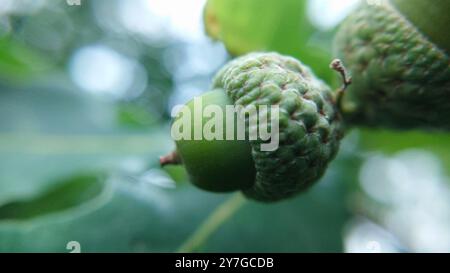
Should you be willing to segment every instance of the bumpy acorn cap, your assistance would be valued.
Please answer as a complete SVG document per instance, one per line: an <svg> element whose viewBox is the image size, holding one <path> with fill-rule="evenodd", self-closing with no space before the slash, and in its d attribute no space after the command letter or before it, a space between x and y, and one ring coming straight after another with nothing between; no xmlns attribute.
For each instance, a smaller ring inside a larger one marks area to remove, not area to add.
<svg viewBox="0 0 450 273"><path fill-rule="evenodd" d="M250 141L256 172L256 180L252 187L243 191L247 197L261 201L270 202L290 197L306 189L323 175L329 162L333 159L338 150L340 140L343 134L341 120L335 106L332 92L326 84L316 78L308 68L294 58L282 56L274 53L254 53L236 59L228 64L216 75L213 88L222 88L236 105L243 106L253 105L257 107L263 105L269 106L274 105L279 105L279 148L273 151L261 151L261 140Z"/></svg>
<svg viewBox="0 0 450 273"><path fill-rule="evenodd" d="M364 0L362 5L344 21L336 36L335 43L335 53L346 65L348 69L352 72L353 82L346 92L343 102L342 108L345 119L352 123L368 126L383 126L401 129L421 128L450 130L450 60L447 49L439 48L388 1L383 1L376 5L369 5ZM428 1L427 5L435 5Z"/></svg>

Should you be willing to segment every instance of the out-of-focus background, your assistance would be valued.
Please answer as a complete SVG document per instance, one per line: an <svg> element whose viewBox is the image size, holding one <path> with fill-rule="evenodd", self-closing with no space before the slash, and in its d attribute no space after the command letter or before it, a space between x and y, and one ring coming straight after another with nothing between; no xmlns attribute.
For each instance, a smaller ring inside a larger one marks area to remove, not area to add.
<svg viewBox="0 0 450 273"><path fill-rule="evenodd" d="M202 17L205 0L0 0L0 252L70 252L74 244L84 252L176 252L197 233L205 232L203 224L231 195L207 193L191 186L182 167L158 168L158 157L174 148L170 135L170 109L208 90L212 76L231 56L223 44L206 36ZM352 129L342 143L341 150L322 180L308 192L290 200L270 205L248 202L213 229L193 251L228 252L450 252L450 139L448 134ZM250 18L234 29L244 33L232 33L231 38L242 36L253 39L254 44L238 42L227 46L229 51L274 50L297 57L312 67L321 78L333 85L334 74L327 68L331 58L332 38L338 24L359 1L313 0L258 1L260 13L269 10L265 17L256 12L245 14L245 7L234 6L230 8L237 18ZM295 1L295 8L287 16L274 6ZM253 0L228 1L235 5ZM259 24L251 23L259 15ZM278 26L267 31L268 24Z"/></svg>

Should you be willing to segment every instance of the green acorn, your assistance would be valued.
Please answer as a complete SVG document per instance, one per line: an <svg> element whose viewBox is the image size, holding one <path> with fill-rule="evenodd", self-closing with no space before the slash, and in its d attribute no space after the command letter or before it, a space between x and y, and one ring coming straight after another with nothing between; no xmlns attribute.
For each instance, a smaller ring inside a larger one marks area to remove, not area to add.
<svg viewBox="0 0 450 273"><path fill-rule="evenodd" d="M188 138L177 140L176 143L178 153L182 157L184 165L190 175L191 182L197 186L205 190L215 192L227 192L250 187L255 179L255 170L251 153L251 147L249 142L244 140L237 140L236 134L233 134L233 140L226 140L226 130L222 130L221 139L207 140L194 140L195 130L203 132L204 127L209 120L213 121L219 117L208 118L202 117L201 122L195 123L193 114L189 118L192 129ZM234 104L220 88L206 93L201 96L202 104L198 110L202 112L209 106L216 105L225 111L227 105ZM193 113L195 112L195 105L193 99L185 105ZM183 122L183 117L180 112L174 122L173 127L179 122ZM238 117L236 113L232 118L237 121ZM224 121L223 128L227 125Z"/></svg>
<svg viewBox="0 0 450 273"><path fill-rule="evenodd" d="M450 38L448 34L450 23L450 0L393 0L391 1L374 1L370 6L369 1L364 1L343 23L335 38L335 51L338 58L342 59L352 73L353 83L346 92L341 106L345 120L357 125L406 129L431 129L450 130Z"/></svg>
<svg viewBox="0 0 450 273"><path fill-rule="evenodd" d="M328 86L314 76L310 69L295 59L274 53L254 53L236 59L227 64L215 77L212 90L202 96L202 110L209 105L218 105L222 107L227 105L240 106L237 116L241 116L249 106L262 107L278 106L278 147L273 150L262 149L262 144L266 144L272 140L255 139L239 140L176 140L177 151L161 159L161 165L183 162L193 183L204 189L218 192L240 190L249 198L265 202L276 201L293 196L307 189L323 175L329 163L336 155L343 132L341 118L337 110L334 95ZM201 124L193 125L190 131L194 131L196 126L204 126L209 119L202 119ZM193 112L195 103L191 101L185 106ZM251 117L245 114L244 123L248 125ZM247 137L253 129L245 125ZM174 125L183 117L179 115L175 118ZM273 115L273 110L268 110L269 114Z"/></svg>

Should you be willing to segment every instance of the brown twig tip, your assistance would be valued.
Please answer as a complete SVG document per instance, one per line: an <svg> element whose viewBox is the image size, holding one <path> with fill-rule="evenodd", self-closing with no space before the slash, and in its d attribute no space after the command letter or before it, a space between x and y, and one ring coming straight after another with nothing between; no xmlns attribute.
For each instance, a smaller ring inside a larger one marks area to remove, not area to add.
<svg viewBox="0 0 450 273"><path fill-rule="evenodd" d="M341 76L343 81L343 85L342 86L337 92L336 96L337 100L337 105L341 105L342 98L344 93L348 86L352 83L352 79L344 65L340 59L335 59L330 63L330 68L338 72Z"/></svg>
<svg viewBox="0 0 450 273"><path fill-rule="evenodd" d="M161 166L162 167L168 165L178 165L182 163L181 160L181 159L176 151L174 151L169 154L164 156L161 156L159 161Z"/></svg>
<svg viewBox="0 0 450 273"><path fill-rule="evenodd" d="M330 68L338 72L339 72L342 77L345 88L346 87L352 83L352 79L347 70L340 59L335 59L331 62L330 67Z"/></svg>

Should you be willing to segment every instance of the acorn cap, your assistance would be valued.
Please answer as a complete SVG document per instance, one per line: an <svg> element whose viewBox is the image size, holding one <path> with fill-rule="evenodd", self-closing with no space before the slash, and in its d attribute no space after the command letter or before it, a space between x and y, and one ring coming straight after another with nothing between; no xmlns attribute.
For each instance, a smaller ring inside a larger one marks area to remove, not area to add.
<svg viewBox="0 0 450 273"><path fill-rule="evenodd" d="M290 197L306 189L321 177L325 171L329 162L335 157L343 134L341 119L336 109L332 92L328 86L314 76L310 69L294 58L282 56L275 53L253 53L236 59L232 61L219 71L214 80L213 88L223 89L234 104L245 107L251 105L258 107L263 105L267 106L271 115L270 106L279 106L279 143L278 148L272 151L265 151L260 144L270 142L270 140L250 140L252 157L255 165L256 175L255 182L251 188L243 190L244 194L250 198L266 202L275 201Z"/></svg>

